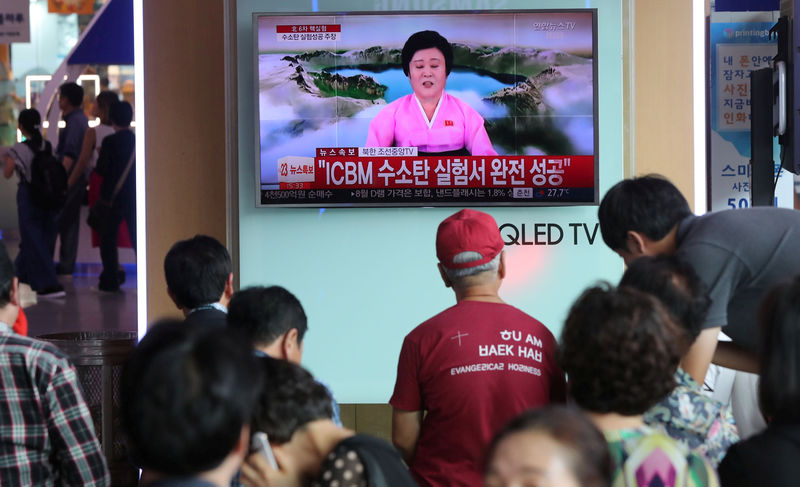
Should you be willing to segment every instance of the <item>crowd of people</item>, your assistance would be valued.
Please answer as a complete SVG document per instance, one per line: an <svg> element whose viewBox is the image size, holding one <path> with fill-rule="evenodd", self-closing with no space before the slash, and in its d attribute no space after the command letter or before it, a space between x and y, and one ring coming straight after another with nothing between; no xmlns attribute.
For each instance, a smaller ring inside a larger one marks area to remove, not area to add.
<svg viewBox="0 0 800 487"><path fill-rule="evenodd" d="M83 109L84 89L76 83L68 81L59 87L58 103L64 125L58 132L58 142L55 148L43 137L41 113L32 108L21 111L18 120L18 127L24 139L13 146L2 156L3 175L7 180L16 174L18 178L17 202L20 237L19 251L15 263L20 281L42 298L63 298L65 291L57 276L74 274L78 251L81 220L81 207L88 198L98 210L108 208L93 227L97 234L103 268L96 291L118 293L125 274L118 262L118 243L120 228L124 228L123 239L136 250L135 173L132 169L135 157L135 137L130 127L133 116L132 107L127 101L121 101L116 93L109 91L100 92L95 99L91 113L101 122L91 129ZM57 260L55 254L57 241L59 245Z"/></svg>
<svg viewBox="0 0 800 487"><path fill-rule="evenodd" d="M800 260L791 249L800 232L800 213L772 208L732 210L696 217L676 187L661 177L648 176L621 181L605 195L598 210L603 241L628 264L618 283L601 282L577 293L558 341L544 324L500 298L503 279L516 270L507 262L497 222L488 213L464 208L442 221L436 232L435 246L442 283L453 290L456 303L412 329L401 346L393 395L391 443L342 426L333 390L301 366L308 321L299 298L281 286L253 286L235 292L230 254L218 240L202 235L176 242L163 259L168 292L184 319L155 321L127 360L121 380L120 416L131 463L142 471L140 484L156 486L532 486L789 486L800 472L800 316ZM109 485L109 476L75 372L67 357L52 345L12 332L19 308L19 281L5 249L0 246L0 476L5 485ZM701 386L711 361L761 373L757 397L768 428L741 440L729 405L713 400ZM721 328L734 342L715 343Z"/></svg>

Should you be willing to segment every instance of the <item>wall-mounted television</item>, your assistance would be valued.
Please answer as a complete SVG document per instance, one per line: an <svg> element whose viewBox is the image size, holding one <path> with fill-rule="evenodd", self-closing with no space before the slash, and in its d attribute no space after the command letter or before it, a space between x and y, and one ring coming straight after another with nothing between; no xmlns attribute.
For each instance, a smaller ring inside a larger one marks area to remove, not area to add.
<svg viewBox="0 0 800 487"><path fill-rule="evenodd" d="M598 148L597 9L413 12L318 14L253 14L257 105L256 164L257 206L295 206L318 207L355 206L536 206L597 204L598 200Z"/></svg>

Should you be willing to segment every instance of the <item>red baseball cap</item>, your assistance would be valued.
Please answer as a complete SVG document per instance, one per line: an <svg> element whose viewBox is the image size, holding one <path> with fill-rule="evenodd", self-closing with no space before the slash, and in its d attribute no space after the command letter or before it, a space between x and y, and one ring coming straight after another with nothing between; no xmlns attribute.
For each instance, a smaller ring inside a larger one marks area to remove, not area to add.
<svg viewBox="0 0 800 487"><path fill-rule="evenodd" d="M437 231L436 244L436 251L438 259L443 266L450 269L459 269L475 267L487 263L496 257L503 249L504 243L495 220L492 216L486 213L470 209L464 209L452 215L440 223ZM481 259L465 263L455 263L453 260L456 255L467 251L480 253Z"/></svg>

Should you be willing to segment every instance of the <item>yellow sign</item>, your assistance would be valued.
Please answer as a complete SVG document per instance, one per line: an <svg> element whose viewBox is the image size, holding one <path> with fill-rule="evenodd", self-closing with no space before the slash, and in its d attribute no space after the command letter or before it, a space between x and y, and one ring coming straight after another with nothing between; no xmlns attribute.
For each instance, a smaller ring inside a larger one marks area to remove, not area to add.
<svg viewBox="0 0 800 487"><path fill-rule="evenodd" d="M48 0L48 10L50 13L65 14L77 13L78 14L94 14L94 0Z"/></svg>

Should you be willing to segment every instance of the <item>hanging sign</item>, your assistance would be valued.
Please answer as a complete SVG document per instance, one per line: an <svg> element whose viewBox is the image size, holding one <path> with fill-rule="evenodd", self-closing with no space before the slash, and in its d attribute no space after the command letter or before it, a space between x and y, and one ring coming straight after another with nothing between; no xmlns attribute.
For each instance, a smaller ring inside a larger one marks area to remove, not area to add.
<svg viewBox="0 0 800 487"><path fill-rule="evenodd" d="M30 6L29 0L3 0L0 4L0 44L21 43L30 42L30 18L29 14Z"/></svg>

